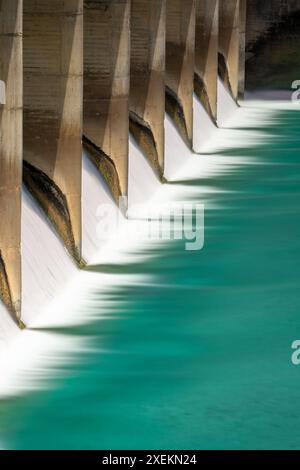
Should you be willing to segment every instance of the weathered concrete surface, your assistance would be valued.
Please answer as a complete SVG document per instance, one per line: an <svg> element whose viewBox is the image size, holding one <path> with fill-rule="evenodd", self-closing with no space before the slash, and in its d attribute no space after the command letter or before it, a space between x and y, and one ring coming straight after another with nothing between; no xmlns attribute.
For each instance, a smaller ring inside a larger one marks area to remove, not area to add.
<svg viewBox="0 0 300 470"><path fill-rule="evenodd" d="M219 73L229 91L234 99L237 100L238 96L239 76L240 42L240 31L239 27L240 23L240 0L220 0L219 17Z"/></svg>
<svg viewBox="0 0 300 470"><path fill-rule="evenodd" d="M245 90L245 73L246 51L246 30L247 8L247 0L240 0L239 23L239 30L240 38L239 36L240 44L239 67L239 74L238 95L238 99L243 99Z"/></svg>
<svg viewBox="0 0 300 470"><path fill-rule="evenodd" d="M298 79L300 74L300 65L299 61L295 60L299 52L300 44L300 0L270 0L266 1L256 0L248 0L247 5L246 57L246 90L270 89L277 90L291 90L291 85L293 81Z"/></svg>
<svg viewBox="0 0 300 470"><path fill-rule="evenodd" d="M84 0L84 102L83 121L84 143L97 167L101 172L108 184L116 201L122 196L127 196L128 180L128 145L129 123L129 95L130 73L130 0Z"/></svg>
<svg viewBox="0 0 300 470"><path fill-rule="evenodd" d="M0 238L0 295L15 320L22 326L20 321L21 297L21 260L20 255L21 209L22 159L22 107L23 103L22 92L22 0L1 0L0 5L0 79L4 82L6 91L5 104L0 104L0 217L1 221Z"/></svg>
<svg viewBox="0 0 300 470"><path fill-rule="evenodd" d="M164 75L165 71L166 9L166 0L131 0L131 68L130 77L131 81L130 88L130 131L148 158L159 177L163 179L164 161L164 128L165 106L165 82Z"/></svg>
<svg viewBox="0 0 300 470"><path fill-rule="evenodd" d="M194 63L195 41L195 26L196 0L167 0L166 63L166 107L167 111L174 121L182 136L190 147L192 147L193 131L193 102L194 80Z"/></svg>
<svg viewBox="0 0 300 470"><path fill-rule="evenodd" d="M197 0L196 7L196 25L195 48L195 71L194 84L195 92L213 121L216 121L217 115L217 86L218 64L218 29L219 7L219 0Z"/></svg>
<svg viewBox="0 0 300 470"><path fill-rule="evenodd" d="M82 96L83 62L82 56L83 32L82 0L66 0L62 2L58 0L24 0L24 175L24 183L42 207L54 225L70 253L79 264L81 260L81 192L82 124Z"/></svg>
<svg viewBox="0 0 300 470"><path fill-rule="evenodd" d="M272 26L280 23L285 18L299 11L300 7L300 0L247 0L247 31L246 36L247 48L248 50L261 39L267 36L269 31Z"/></svg>

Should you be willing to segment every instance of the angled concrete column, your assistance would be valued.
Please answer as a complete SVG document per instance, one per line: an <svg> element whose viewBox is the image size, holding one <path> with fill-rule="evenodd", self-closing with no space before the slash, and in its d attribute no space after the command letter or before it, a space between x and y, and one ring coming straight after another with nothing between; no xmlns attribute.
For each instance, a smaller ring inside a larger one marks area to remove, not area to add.
<svg viewBox="0 0 300 470"><path fill-rule="evenodd" d="M163 179L164 161L164 128L165 106L165 40L166 0L132 0L131 5L131 61L130 110L130 131L148 158L159 177Z"/></svg>
<svg viewBox="0 0 300 470"><path fill-rule="evenodd" d="M239 99L243 99L245 90L245 73L246 51L246 28L247 6L247 0L240 0L239 24L240 44L239 68L239 76L238 95Z"/></svg>
<svg viewBox="0 0 300 470"><path fill-rule="evenodd" d="M20 247L21 215L22 154L22 0L1 0L0 5L0 75L1 85L0 108L0 217L1 221L0 238L0 296L15 320L22 326L20 319L21 295L21 270Z"/></svg>
<svg viewBox="0 0 300 470"><path fill-rule="evenodd" d="M90 155L109 186L116 201L122 196L127 196L128 176L128 149L129 115L130 51L129 21L130 17L130 0L84 0L84 119L83 123L84 143Z"/></svg>
<svg viewBox="0 0 300 470"><path fill-rule="evenodd" d="M232 96L236 101L238 97L239 71L240 45L240 34L239 30L240 16L240 0L220 0L219 34L219 73L226 86L231 93Z"/></svg>
<svg viewBox="0 0 300 470"><path fill-rule="evenodd" d="M182 136L190 147L192 146L193 128L193 102L194 80L194 63L195 41L195 0L167 0L167 30L166 59L166 107L167 111L174 121Z"/></svg>
<svg viewBox="0 0 300 470"><path fill-rule="evenodd" d="M82 82L83 76L82 53L83 32L82 11L82 0L49 1L45 0L24 0L24 182L54 225L68 250L77 263L81 263L81 198L82 118Z"/></svg>
<svg viewBox="0 0 300 470"><path fill-rule="evenodd" d="M219 7L219 0L197 0L196 9L196 29L195 52L195 78L194 82L195 92L212 119L216 122L217 114L217 86L218 64L218 29Z"/></svg>

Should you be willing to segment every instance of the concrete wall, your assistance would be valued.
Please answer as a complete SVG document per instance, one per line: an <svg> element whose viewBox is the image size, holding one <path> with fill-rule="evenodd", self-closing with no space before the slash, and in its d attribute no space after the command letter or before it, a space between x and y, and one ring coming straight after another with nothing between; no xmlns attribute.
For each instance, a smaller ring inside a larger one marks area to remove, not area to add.
<svg viewBox="0 0 300 470"><path fill-rule="evenodd" d="M166 109L176 124L180 133L188 145L192 148L193 128L193 103L194 81L194 61L195 39L195 26L196 0L167 0L166 60Z"/></svg>
<svg viewBox="0 0 300 470"><path fill-rule="evenodd" d="M271 89L290 90L292 82L300 77L300 63L294 59L298 54L300 46L300 0L247 0L247 7L246 50L246 72L247 76L246 85L247 90L266 89Z"/></svg>
<svg viewBox="0 0 300 470"><path fill-rule="evenodd" d="M194 82L195 92L201 101L206 110L214 121L216 121L217 115L217 84L218 62L218 29L219 7L219 0L197 0L196 7L196 28L195 51L195 78Z"/></svg>
<svg viewBox="0 0 300 470"><path fill-rule="evenodd" d="M0 218L1 222L0 237L0 295L15 320L19 322L21 303L21 268L20 245L21 215L22 152L22 24L22 0L1 0L0 5L0 79L6 84L2 94L2 102L0 106Z"/></svg>
<svg viewBox="0 0 300 470"><path fill-rule="evenodd" d="M84 43L84 116L83 124L84 144L97 167L104 177L117 202L121 195L126 196L128 185L128 144L129 122L129 95L130 73L130 38L129 34L130 18L130 0L84 0L84 26L85 30Z"/></svg>
<svg viewBox="0 0 300 470"><path fill-rule="evenodd" d="M239 77L240 40L240 0L220 0L219 17L219 73L234 99L238 99Z"/></svg>
<svg viewBox="0 0 300 470"><path fill-rule="evenodd" d="M164 129L165 107L165 56L166 24L166 0L131 0L131 46L130 99L130 131L150 161L155 171L161 179L163 178L164 162Z"/></svg>
<svg viewBox="0 0 300 470"><path fill-rule="evenodd" d="M77 262L81 263L81 169L82 147L81 143L82 129L82 86L83 74L82 55L83 33L82 0L66 0L62 2L58 0L24 0L24 171L24 182L53 223L69 252Z"/></svg>

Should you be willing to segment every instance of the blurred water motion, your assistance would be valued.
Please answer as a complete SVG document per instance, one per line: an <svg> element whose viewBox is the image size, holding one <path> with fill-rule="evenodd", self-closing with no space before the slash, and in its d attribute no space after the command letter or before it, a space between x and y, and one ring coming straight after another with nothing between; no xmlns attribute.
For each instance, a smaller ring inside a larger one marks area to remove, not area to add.
<svg viewBox="0 0 300 470"><path fill-rule="evenodd" d="M256 102L239 109L227 128L219 131L206 155L192 155L163 190L172 198L205 204L205 247L199 252L185 252L183 240L127 246L121 236L119 252L112 263L106 252L77 279L47 313L33 324L34 329L25 333L14 361L21 363L20 376L2 387L0 443L6 448L29 449L164 449L194 449L300 448L300 407L298 397L299 369L291 364L291 342L300 336L300 262L300 161L300 114L288 104ZM31 348L39 353L35 363L24 354Z"/></svg>

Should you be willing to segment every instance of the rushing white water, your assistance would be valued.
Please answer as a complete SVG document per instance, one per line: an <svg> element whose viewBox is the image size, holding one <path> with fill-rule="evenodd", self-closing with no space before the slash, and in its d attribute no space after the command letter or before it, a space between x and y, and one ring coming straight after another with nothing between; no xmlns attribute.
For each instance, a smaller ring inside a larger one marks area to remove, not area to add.
<svg viewBox="0 0 300 470"><path fill-rule="evenodd" d="M22 193L22 224L21 239L22 261L22 318L26 325L30 325L46 305L50 303L66 286L76 274L77 270L51 225L40 208L24 187ZM1 305L1 329L0 350L1 354L15 337L21 336L19 330L6 311L3 305Z"/></svg>
<svg viewBox="0 0 300 470"><path fill-rule="evenodd" d="M129 207L136 204L147 204L153 196L160 188L161 184L152 169L148 161L143 155L132 137L130 137L129 142L129 188L128 199Z"/></svg>
<svg viewBox="0 0 300 470"><path fill-rule="evenodd" d="M29 195L24 191L23 206L22 251L23 257L24 318L30 328L21 333L1 306L0 315L0 395L17 394L36 387L43 387L44 379L59 374L55 367L61 360L66 361L90 346L84 339L46 331L48 327L69 326L81 324L110 315L116 315L104 294L99 308L99 298L95 304L93 292L101 290L105 294L124 284L136 284L145 282L145 276L108 274L77 270L50 225ZM253 145L253 140L258 139L262 142L265 138L262 133L238 129L260 124L272 119L276 112L272 107L256 103L252 103L246 107L231 106L231 117L228 110L220 119L226 120L226 129L215 128L209 143L204 146L208 155L198 155L190 151L183 142L170 119L166 116L166 178L179 184L160 184L147 161L134 142L130 139L129 172L129 220L119 216L119 212L97 171L84 154L83 161L82 203L83 207L83 255L90 264L136 261L137 256L145 256L145 247L149 242L135 237L137 225L141 222L135 210L136 204L161 205L165 202L188 200L189 196L196 193L198 200L205 199L205 195L216 190L212 184L190 187L182 185L182 181L193 178L214 179L238 165L252 164L250 159L213 154L220 149L228 149L244 145ZM96 226L100 223L98 207L104 204L109 205L118 219L118 226L114 234L108 231L106 240L99 239ZM196 105L196 133L198 138L203 120L203 111ZM229 94L220 88L220 102L226 105Z"/></svg>
<svg viewBox="0 0 300 470"><path fill-rule="evenodd" d="M216 126L205 110L202 104L196 95L194 94L193 104L194 108L193 121L193 136L194 134L193 143L193 148L196 153L201 153L209 143L214 137L216 132Z"/></svg>
<svg viewBox="0 0 300 470"><path fill-rule="evenodd" d="M0 316L1 320L0 321L0 358L3 357L4 352L7 350L13 338L19 334L19 330L8 313L6 309L2 303L0 303Z"/></svg>

